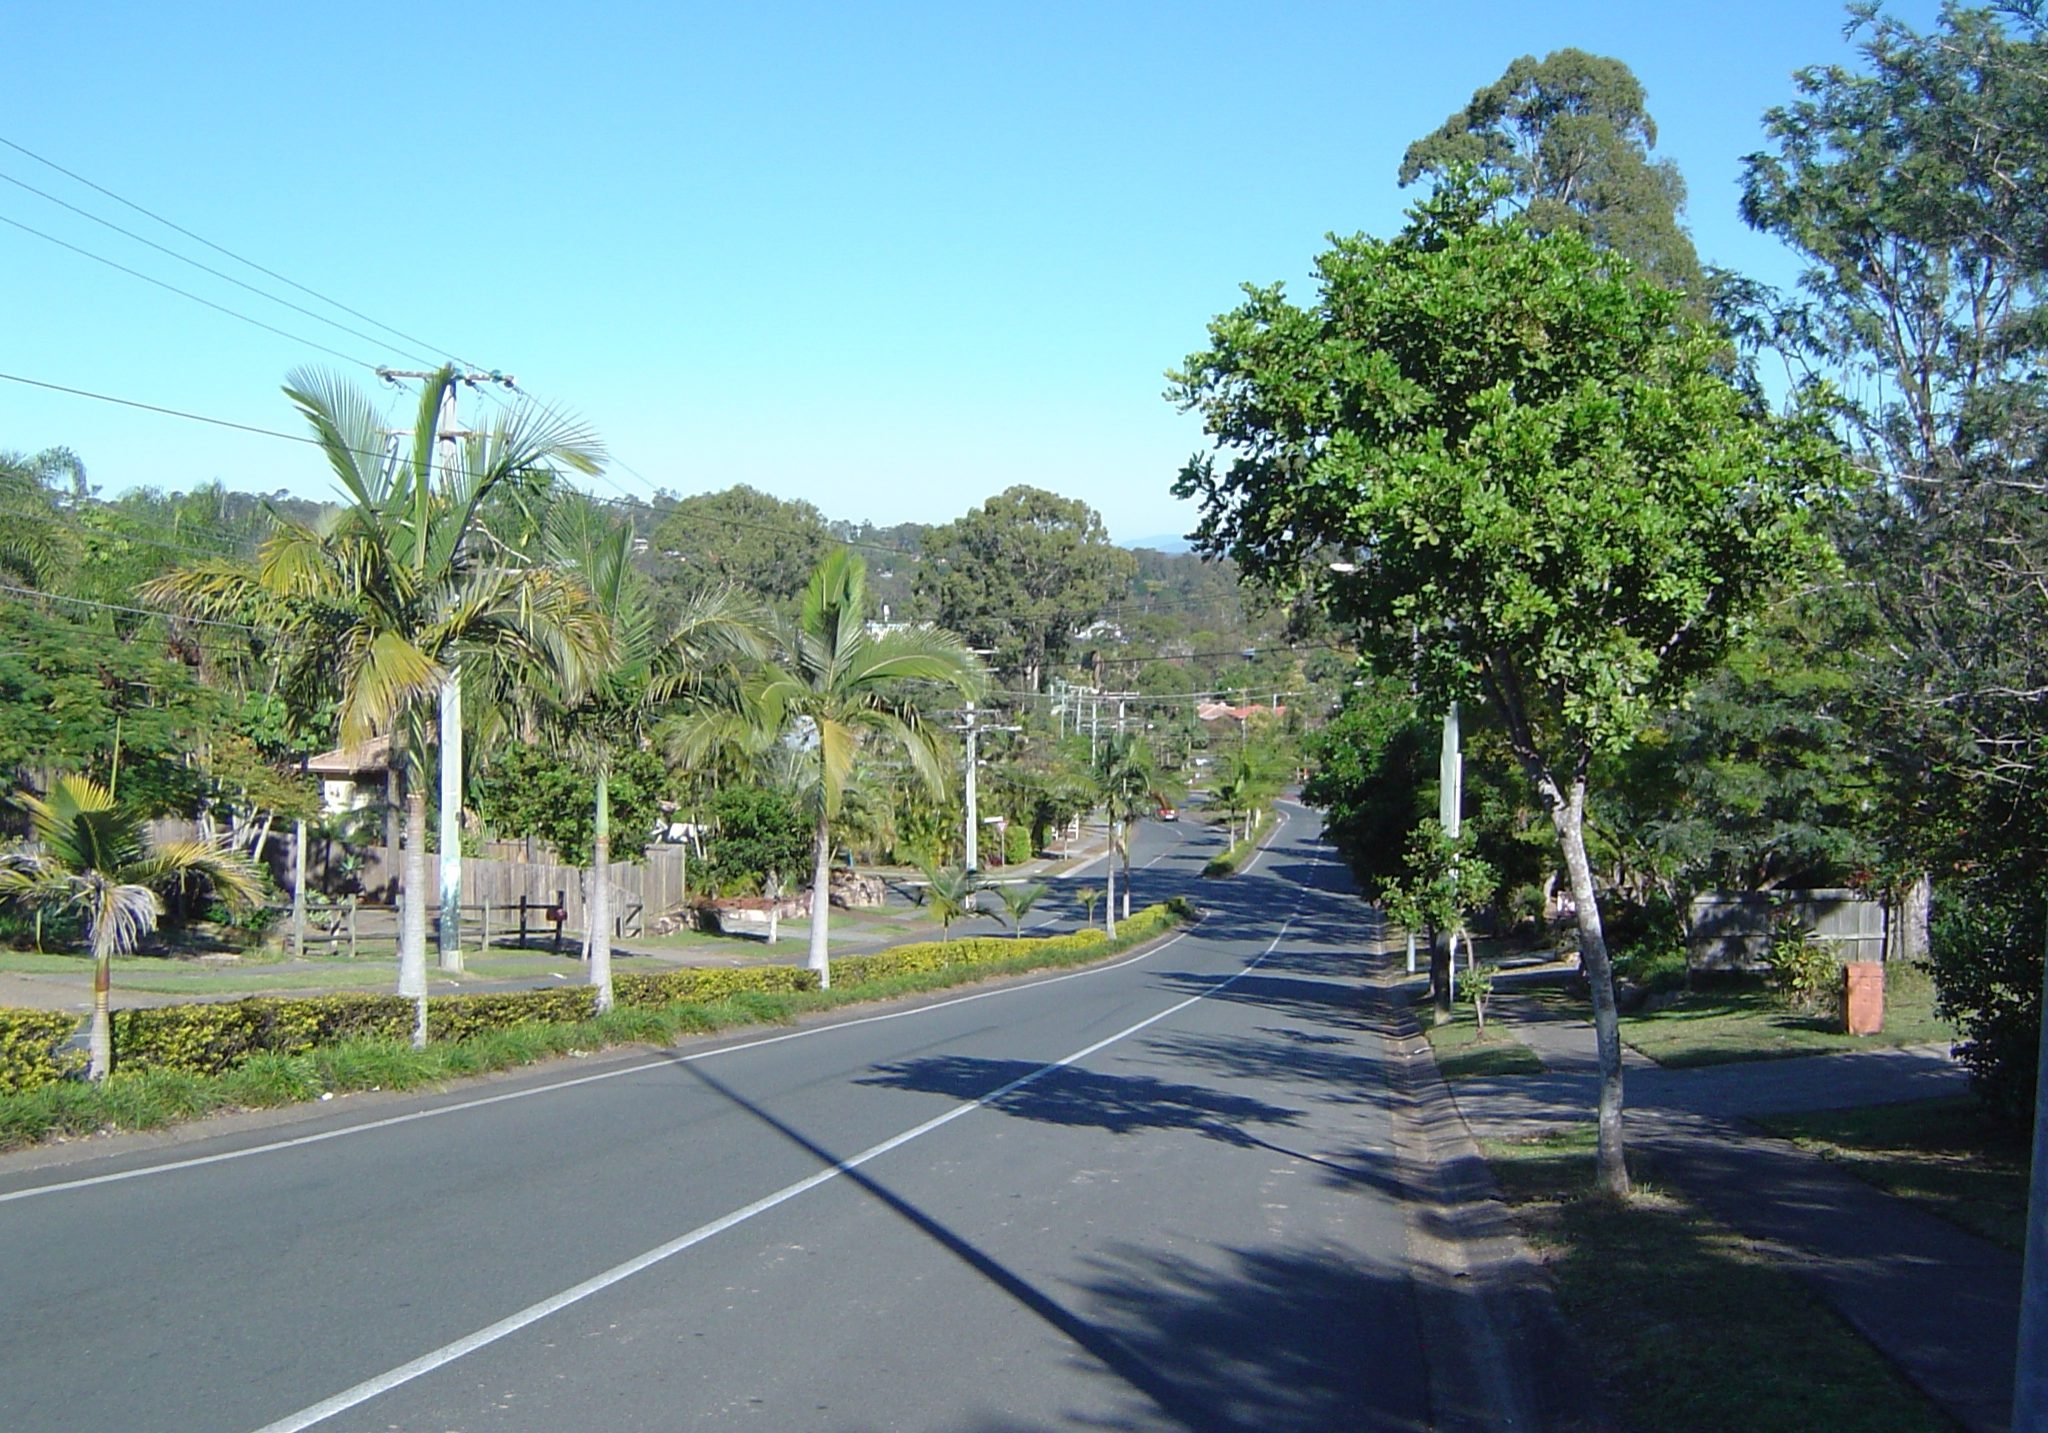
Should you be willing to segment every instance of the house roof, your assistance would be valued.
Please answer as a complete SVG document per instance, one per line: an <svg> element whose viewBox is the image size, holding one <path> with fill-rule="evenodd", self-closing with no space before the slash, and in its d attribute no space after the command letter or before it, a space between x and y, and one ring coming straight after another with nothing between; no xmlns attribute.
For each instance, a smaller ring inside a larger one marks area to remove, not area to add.
<svg viewBox="0 0 2048 1433"><path fill-rule="evenodd" d="M308 773L324 777L342 777L381 772L389 768L390 738L387 734L353 746L336 748L309 758L304 765Z"/></svg>

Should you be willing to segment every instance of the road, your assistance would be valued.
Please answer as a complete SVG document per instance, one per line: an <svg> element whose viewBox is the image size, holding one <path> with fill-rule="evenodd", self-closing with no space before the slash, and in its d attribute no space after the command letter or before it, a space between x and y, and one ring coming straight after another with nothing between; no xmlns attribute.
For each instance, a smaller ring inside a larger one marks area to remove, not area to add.
<svg viewBox="0 0 2048 1433"><path fill-rule="evenodd" d="M661 1053L626 1052L420 1097L344 1100L221 1134L93 1143L81 1157L0 1160L0 1427L18 1433L77 1428L511 1430L753 1428L766 1430L1415 1429L1429 1426L1430 1395L1388 1099L1389 1049L1365 969L1363 912L1301 807L1252 870L1226 882L1196 879L1218 842L1193 823L1143 828L1138 898L1190 891L1210 912L1197 928L1150 952L1095 968Z"/></svg>

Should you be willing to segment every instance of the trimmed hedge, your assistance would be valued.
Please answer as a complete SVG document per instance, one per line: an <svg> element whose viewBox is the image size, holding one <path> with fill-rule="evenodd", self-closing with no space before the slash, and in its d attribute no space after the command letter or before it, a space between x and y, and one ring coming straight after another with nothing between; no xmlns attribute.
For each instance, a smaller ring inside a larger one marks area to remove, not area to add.
<svg viewBox="0 0 2048 1433"><path fill-rule="evenodd" d="M82 1051L60 1052L59 1048L77 1032L81 1023L76 1015L67 1012L0 1008L0 1094L20 1093L64 1079L83 1068L86 1060Z"/></svg>
<svg viewBox="0 0 2048 1433"><path fill-rule="evenodd" d="M208 1076L227 1074L258 1056L293 1057L352 1040L408 1041L414 1028L415 1002L393 994L346 993L305 997L262 997L119 1011L112 1018L117 1067L124 1072L156 1071ZM1060 963L1138 944L1195 913L1179 899L1143 909L1121 924L1113 945L1099 929L1021 940L996 935L917 943L833 962L836 981L848 987L899 976L996 964L1030 956ZM594 1017L593 990L584 984L521 991L433 996L426 1002L430 1041L458 1043L497 1031L533 1025L575 1024ZM617 1006L656 1008L712 1003L748 994L794 994L818 990L818 974L802 966L699 968L616 975L613 984ZM63 1012L0 1010L0 1094L23 1092L70 1077L83 1067L83 1055L56 1052L78 1029L77 1017Z"/></svg>

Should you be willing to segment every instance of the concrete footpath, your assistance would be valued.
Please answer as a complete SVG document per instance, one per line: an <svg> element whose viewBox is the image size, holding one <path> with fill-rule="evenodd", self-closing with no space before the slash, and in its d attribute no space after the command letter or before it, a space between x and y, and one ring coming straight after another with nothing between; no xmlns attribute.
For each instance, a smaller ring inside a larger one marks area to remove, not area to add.
<svg viewBox="0 0 2048 1433"><path fill-rule="evenodd" d="M1759 1134L1746 1117L1900 1102L1965 1093L1966 1077L1941 1046L1861 1051L1689 1069L1665 1069L1625 1049L1626 1125L1632 1159L1653 1181L1675 1186L1720 1220L1778 1251L1794 1271L1933 1400L1972 1433L2002 1433L2009 1427L2022 1259L1789 1143ZM1544 1074L1460 1080L1449 1087L1474 1138L1515 1138L1592 1117L1597 1072L1591 1023L1558 1016L1529 998L1506 994L1496 997L1492 1017L1543 1060Z"/></svg>

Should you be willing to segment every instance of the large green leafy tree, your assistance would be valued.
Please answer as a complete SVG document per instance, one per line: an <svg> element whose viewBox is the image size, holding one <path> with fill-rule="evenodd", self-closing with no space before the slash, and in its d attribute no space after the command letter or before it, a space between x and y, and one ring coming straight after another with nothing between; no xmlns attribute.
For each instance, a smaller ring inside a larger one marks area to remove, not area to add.
<svg viewBox="0 0 2048 1433"><path fill-rule="evenodd" d="M91 1078L104 1080L112 1065L109 999L113 955L131 951L163 913L159 890L199 881L232 905L253 904L261 899L262 887L256 868L244 857L210 841L174 841L150 844L141 815L119 806L108 787L83 776L63 776L45 797L19 791L14 799L28 812L36 848L0 852L0 899L74 914L82 918L95 965L94 1000L89 1040Z"/></svg>
<svg viewBox="0 0 2048 1433"><path fill-rule="evenodd" d="M495 670L551 671L565 692L582 690L607 662L611 633L584 583L558 568L527 563L472 537L479 509L498 487L541 468L596 469L603 450L587 427L549 410L525 405L460 438L449 458L438 453L441 395L453 372L445 369L426 384L407 443L386 463L384 417L370 399L342 380L304 369L291 375L285 390L317 439L348 503L318 527L280 520L253 567L231 561L205 561L152 582L146 597L207 616L258 614L286 639L284 689L303 710L334 702L340 740L352 745L389 732L403 780L405 818L399 992L424 1003L426 910L437 898L426 882L423 759L431 705L452 671L479 681Z"/></svg>
<svg viewBox="0 0 2048 1433"><path fill-rule="evenodd" d="M684 596L708 588L736 587L767 604L787 609L801 594L820 556L835 544L821 512L811 503L780 499L743 484L720 491L682 498L666 511L650 536L649 566L662 588Z"/></svg>
<svg viewBox="0 0 2048 1433"><path fill-rule="evenodd" d="M2038 1052L2042 894L2048 886L2048 726L2040 696L2048 686L2048 484L2041 462L2048 426L2048 307L2048 39L2029 6L1988 10L1949 5L1926 33L1859 6L1862 64L1801 70L1795 100L1765 115L1769 147L1747 159L1741 208L1749 223L1785 241L1806 260L1795 295L1765 298L1750 314L1750 335L1775 345L1799 373L1834 379L1839 434L1877 479L1845 525L1842 546L1878 620L1860 693L1860 741L1877 759L1889 862L1932 871L1950 917L1936 921L1935 974L1975 1072L2002 1108L2024 1109Z"/></svg>
<svg viewBox="0 0 2048 1433"><path fill-rule="evenodd" d="M831 834L864 743L902 755L916 779L935 792L943 786L939 734L925 719L914 684L936 684L972 698L984 687L980 664L954 634L917 626L876 635L869 634L864 562L846 549L829 552L812 575L796 620L782 630L770 664L753 685L750 703L760 725L797 751L808 768L814 811L809 965L829 984L828 935Z"/></svg>
<svg viewBox="0 0 2048 1433"><path fill-rule="evenodd" d="M1435 131L1408 147L1398 175L1403 186L1423 177L1439 180L1468 167L1506 182L1534 231L1574 230L1630 259L1639 271L1672 288L1697 293L1702 285L1698 256L1678 220L1685 201L1685 184L1673 161L1651 159L1657 133L1641 83L1624 62L1567 47L1539 59L1524 55Z"/></svg>
<svg viewBox="0 0 2048 1433"><path fill-rule="evenodd" d="M1111 543L1099 515L1084 502L1019 484L926 535L918 581L918 594L944 627L962 634L972 647L993 652L992 666L1036 692L1049 665L1066 658L1077 632L1102 614L1135 573L1135 560Z"/></svg>
<svg viewBox="0 0 2048 1433"><path fill-rule="evenodd" d="M1175 489L1202 502L1201 547L1231 554L1252 580L1287 588L1312 580L1379 662L1413 679L1426 709L1483 698L1551 821L1576 902L1581 954L1592 983L1600 1062L1599 1134L1602 1187L1625 1194L1620 1046L1611 974L1584 834L1589 769L1596 754L1621 748L1722 657L1731 637L1768 597L1823 556L1810 515L1840 481L1828 444L1809 425L1772 420L1723 377L1724 340L1687 315L1677 294L1632 281L1628 264L1568 229L1537 234L1524 219L1494 217L1498 192L1454 183L1436 192L1395 239L1343 238L1317 258L1318 297L1303 307L1275 288L1249 288L1246 303L1210 324L1210 343L1172 375L1174 397L1199 413L1226 462L1193 458Z"/></svg>

